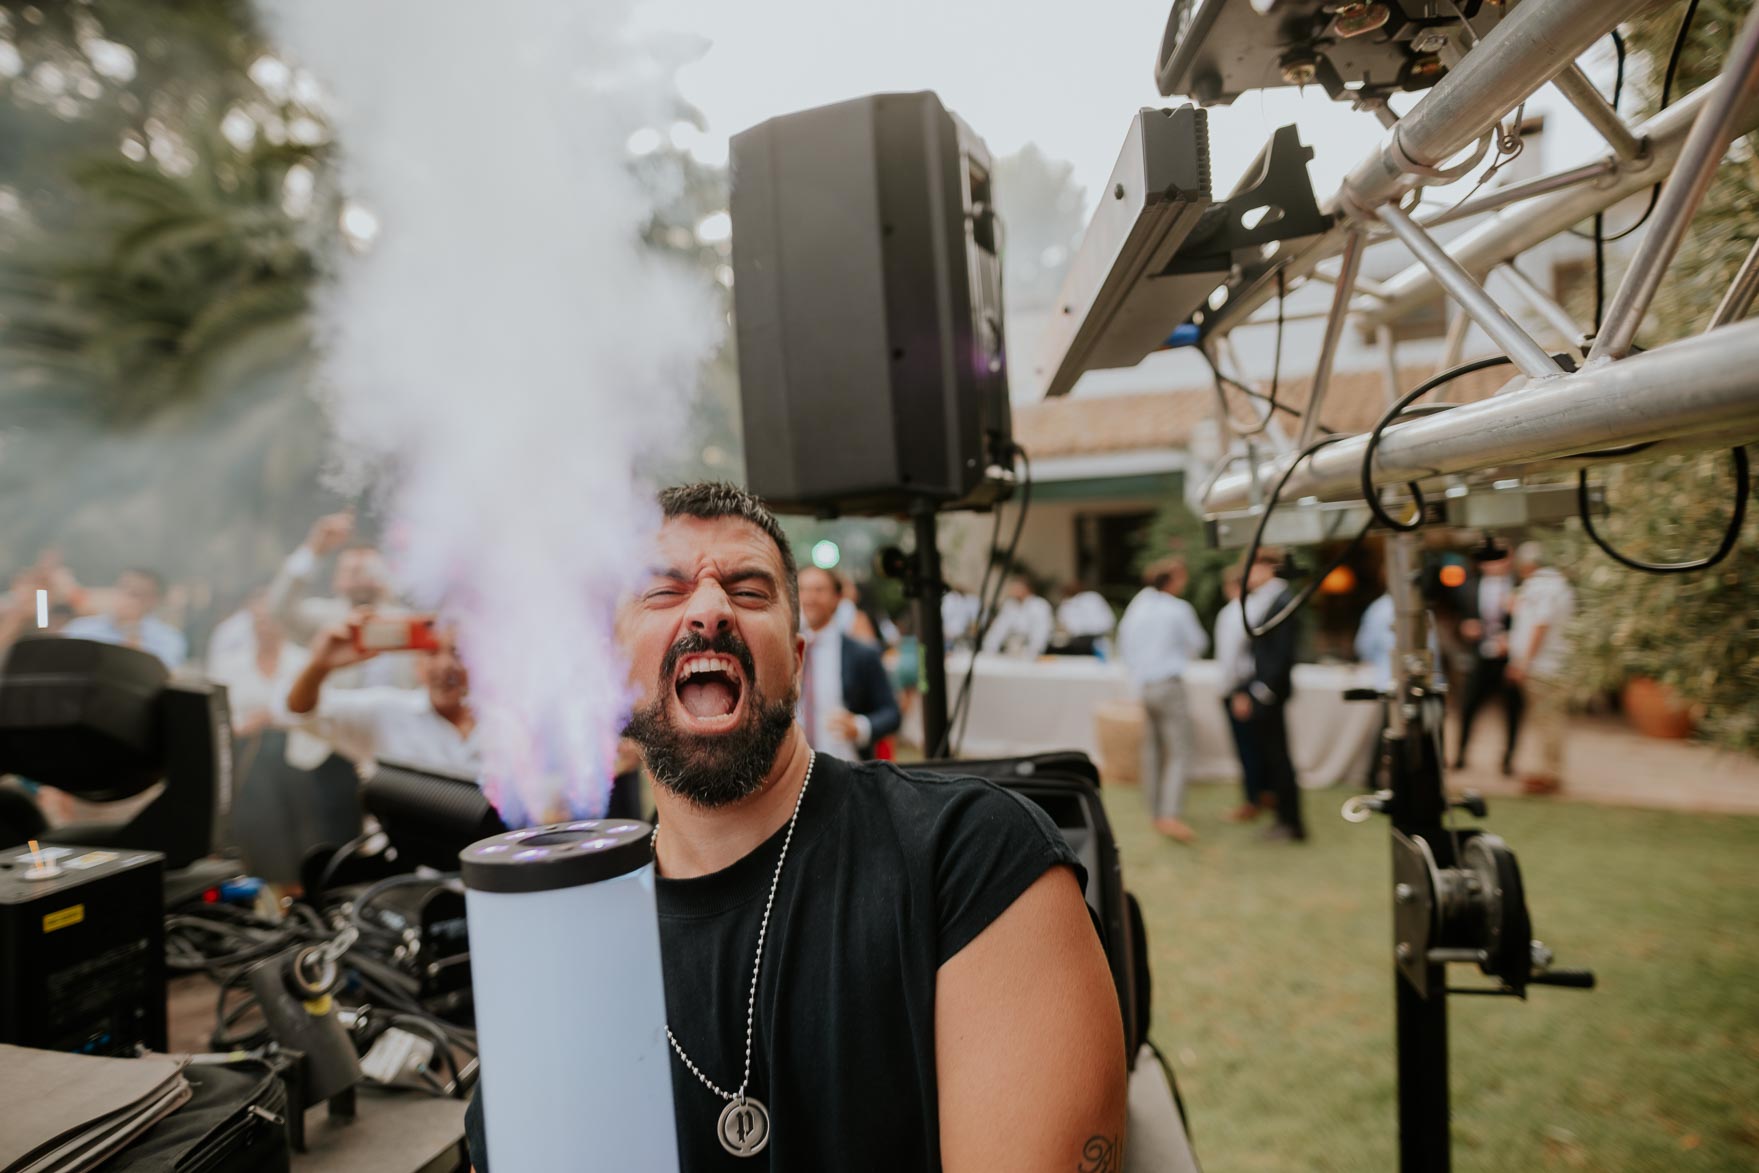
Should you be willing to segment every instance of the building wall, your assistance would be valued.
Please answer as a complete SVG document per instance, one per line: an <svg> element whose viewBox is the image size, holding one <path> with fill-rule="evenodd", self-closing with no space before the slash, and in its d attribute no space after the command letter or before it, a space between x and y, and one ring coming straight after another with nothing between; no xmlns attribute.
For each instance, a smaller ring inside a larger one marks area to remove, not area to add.
<svg viewBox="0 0 1759 1173"><path fill-rule="evenodd" d="M1152 513L1164 503L1157 497L1129 497L1082 501L1054 501L1034 503L1029 509L1016 560L1031 572L1045 590L1055 593L1077 576L1077 519L1081 514L1108 515ZM941 527L944 577L952 584L966 591L975 591L984 572L993 518L989 515L960 514L942 518ZM1001 544L1006 545L1018 516L1018 506L1010 504L1002 508Z"/></svg>

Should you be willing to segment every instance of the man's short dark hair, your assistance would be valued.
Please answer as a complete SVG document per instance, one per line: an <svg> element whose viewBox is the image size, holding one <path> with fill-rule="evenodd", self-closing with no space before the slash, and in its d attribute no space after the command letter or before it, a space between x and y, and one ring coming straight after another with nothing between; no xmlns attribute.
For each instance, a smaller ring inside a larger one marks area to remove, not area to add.
<svg viewBox="0 0 1759 1173"><path fill-rule="evenodd" d="M1175 579L1188 577L1188 571L1183 560L1176 557L1167 557L1156 561L1146 568L1145 577L1149 585L1158 590L1164 590Z"/></svg>
<svg viewBox="0 0 1759 1173"><path fill-rule="evenodd" d="M731 517L748 522L763 531L773 542L781 559L788 598L797 626L799 621L798 571L789 541L775 517L760 498L741 487L725 482L698 482L666 488L660 492L658 500L665 520L682 517L709 520Z"/></svg>

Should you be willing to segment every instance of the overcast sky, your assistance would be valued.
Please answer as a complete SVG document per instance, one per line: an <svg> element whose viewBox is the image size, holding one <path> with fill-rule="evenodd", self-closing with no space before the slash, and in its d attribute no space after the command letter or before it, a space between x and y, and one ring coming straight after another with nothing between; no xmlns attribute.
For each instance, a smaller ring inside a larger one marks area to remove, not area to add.
<svg viewBox="0 0 1759 1173"><path fill-rule="evenodd" d="M710 122L707 152L725 154L725 137L771 116L873 92L933 89L983 137L994 154L1009 154L1029 142L1072 164L1090 202L1109 174L1133 113L1141 107L1169 105L1155 90L1151 74L1171 0L1107 0L1094 6L1055 0L893 0L886 4L820 0L648 0L637 15L641 26L695 32L711 44L703 58L680 71L679 86ZM1285 89L1243 97L1234 107L1210 110L1212 166L1216 191L1225 194L1277 126L1295 120L1317 152L1311 172L1322 199L1383 134L1374 118L1327 100L1321 92ZM1583 141L1578 159L1597 147L1570 111L1572 126L1557 128Z"/></svg>
<svg viewBox="0 0 1759 1173"><path fill-rule="evenodd" d="M1171 0L1108 0L1087 6L1056 0L897 0L885 4L819 0L645 0L637 16L638 28L689 31L710 44L702 58L679 71L679 88L706 116L709 134L691 147L705 159L724 160L727 136L772 116L874 92L932 89L984 138L993 154L1008 154L1033 141L1050 156L1071 162L1090 211L1114 164L1132 115L1141 107L1177 104L1158 95L1151 76ZM1343 177L1385 134L1376 120L1311 88L1257 93L1209 111L1213 185L1217 196L1225 196L1277 126L1296 121L1316 154L1309 171L1322 204ZM1606 148L1549 87L1528 104L1528 113L1547 114L1543 169L1554 169L1603 154ZM1417 100L1414 94L1394 100L1401 111ZM1429 199L1447 201L1450 190L1436 188Z"/></svg>

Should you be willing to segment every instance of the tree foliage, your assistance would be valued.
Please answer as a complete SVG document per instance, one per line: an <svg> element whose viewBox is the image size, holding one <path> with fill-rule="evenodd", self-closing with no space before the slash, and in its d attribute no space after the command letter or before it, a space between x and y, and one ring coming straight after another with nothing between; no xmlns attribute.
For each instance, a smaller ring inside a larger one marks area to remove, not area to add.
<svg viewBox="0 0 1759 1173"><path fill-rule="evenodd" d="M1578 535L1566 540L1566 554L1578 582L1580 607L1575 630L1575 662L1584 690L1615 688L1634 675L1662 680L1699 713L1702 731L1726 745L1759 751L1759 656L1754 655L1753 616L1759 613L1759 541L1750 518L1739 544L1723 564L1707 573L1666 577L1636 573L1615 564ZM1620 549L1646 561L1668 561L1699 556L1715 547L1729 519L1731 484L1728 453L1621 466L1604 475L1610 515L1596 527ZM1703 331L1759 227L1759 161L1750 135L1732 146L1654 303L1639 340L1651 347ZM1713 78L1752 0L1701 0L1672 91L1675 100ZM1668 5L1627 28L1635 83L1651 111L1659 99L1662 76L1684 5ZM1619 275L1608 274L1609 291Z"/></svg>

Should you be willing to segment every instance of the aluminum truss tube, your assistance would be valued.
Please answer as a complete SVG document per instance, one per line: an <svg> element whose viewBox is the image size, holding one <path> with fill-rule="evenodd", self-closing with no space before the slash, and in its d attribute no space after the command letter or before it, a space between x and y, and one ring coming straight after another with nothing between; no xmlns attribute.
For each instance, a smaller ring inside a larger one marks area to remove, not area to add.
<svg viewBox="0 0 1759 1173"><path fill-rule="evenodd" d="M1759 96L1759 10L1750 12L1732 45L1720 77L1705 87L1715 91L1692 125L1675 171L1661 191L1648 230L1643 234L1631 263L1605 311L1603 326L1589 353L1589 361L1624 358L1630 351L1638 329L1735 133L1742 109Z"/></svg>
<svg viewBox="0 0 1759 1173"><path fill-rule="evenodd" d="M1361 275L1358 264L1358 269L1351 284L1354 290L1376 298L1380 297L1384 294L1377 283ZM1342 280L1342 269L1337 275L1315 269L1310 275L1311 279L1336 287Z"/></svg>
<svg viewBox="0 0 1759 1173"><path fill-rule="evenodd" d="M1384 434L1375 457L1374 482L1388 485L1500 467L1569 459L1580 454L1695 436L1697 451L1721 449L1759 437L1759 382L1751 373L1759 367L1759 320L1748 320L1496 397L1398 424ZM1282 494L1287 504L1309 495L1331 500L1360 500L1360 472L1368 438L1363 435L1325 446L1292 475ZM1202 504L1209 513L1249 508L1249 476L1243 471L1219 477ZM1256 471L1274 480L1287 461L1285 457ZM1671 452L1690 449L1685 443L1667 446Z"/></svg>
<svg viewBox="0 0 1759 1173"><path fill-rule="evenodd" d="M1448 242L1448 251L1468 272L1483 273L1502 260L1516 256L1658 182L1672 169L1696 117L1716 87L1703 85L1637 128L1650 145L1647 157L1621 165L1603 182L1570 187L1506 210ZM1388 300L1358 307L1369 323L1395 322L1440 295L1441 289L1427 268L1415 263L1381 283ZM1744 107L1738 127L1742 133L1759 126L1759 101Z"/></svg>
<svg viewBox="0 0 1759 1173"><path fill-rule="evenodd" d="M1472 323L1471 318L1462 312L1454 314L1448 323L1442 353L1434 373L1439 374L1459 364L1462 358L1465 340ZM1386 323L1380 323L1376 329L1391 329Z"/></svg>
<svg viewBox="0 0 1759 1173"><path fill-rule="evenodd" d="M1346 240L1340 271L1335 281L1334 295L1328 316L1307 405L1304 410L1296 444L1296 450L1304 449L1317 434L1320 413L1328 391L1338 349L1343 335L1364 248L1363 235L1360 231L1351 231Z"/></svg>
<svg viewBox="0 0 1759 1173"><path fill-rule="evenodd" d="M1533 378L1546 378L1561 373L1561 368L1467 272L1429 235L1395 204L1385 204L1374 211L1420 262L1430 269L1445 290L1512 360L1521 372Z"/></svg>
<svg viewBox="0 0 1759 1173"><path fill-rule="evenodd" d="M1420 217L1419 222L1426 228L1456 222L1521 201L1572 187L1601 178L1617 169L1617 159L1607 157L1596 161L1491 190L1466 200L1447 210L1431 217Z"/></svg>
<svg viewBox="0 0 1759 1173"><path fill-rule="evenodd" d="M1759 291L1759 239L1756 239L1718 306L1707 329L1714 329L1744 318Z"/></svg>
<svg viewBox="0 0 1759 1173"><path fill-rule="evenodd" d="M1580 347L1585 334L1566 309L1519 270L1511 260L1492 271L1504 275L1534 310L1538 313L1561 335L1566 347L1577 360L1583 358Z"/></svg>
<svg viewBox="0 0 1759 1173"><path fill-rule="evenodd" d="M1385 384L1385 403L1390 408L1397 400L1402 392L1402 384L1397 361L1396 344L1391 327L1383 325L1376 328L1376 343L1381 351L1384 364L1383 373Z"/></svg>
<svg viewBox="0 0 1759 1173"><path fill-rule="evenodd" d="M1602 137L1617 157L1627 160L1638 158L1643 153L1644 145L1578 66L1572 64L1553 78L1553 84Z"/></svg>
<svg viewBox="0 0 1759 1173"><path fill-rule="evenodd" d="M1435 168L1485 135L1501 118L1552 79L1613 28L1658 1L1654 0L1548 0L1516 6L1400 120L1374 154L1348 174L1339 192L1340 205L1368 211L1400 196L1418 181L1421 174L1410 166Z"/></svg>

